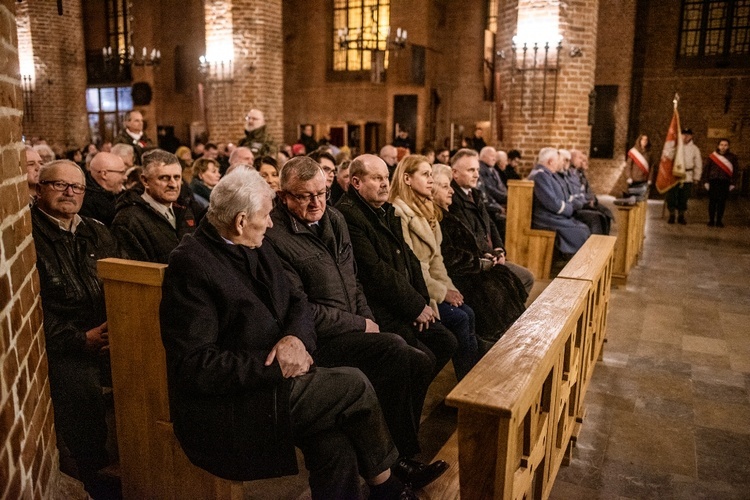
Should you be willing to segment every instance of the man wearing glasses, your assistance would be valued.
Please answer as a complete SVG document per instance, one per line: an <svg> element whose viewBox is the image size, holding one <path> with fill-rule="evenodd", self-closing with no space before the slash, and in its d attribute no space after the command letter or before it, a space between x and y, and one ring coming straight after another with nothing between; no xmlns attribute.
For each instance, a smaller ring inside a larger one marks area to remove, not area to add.
<svg viewBox="0 0 750 500"><path fill-rule="evenodd" d="M86 178L86 192L80 212L81 215L93 218L110 227L115 216L117 196L123 191L127 169L121 157L113 153L99 152L92 160Z"/></svg>
<svg viewBox="0 0 750 500"><path fill-rule="evenodd" d="M96 260L109 257L121 257L114 240L105 226L97 221L79 214L86 187L86 179L81 169L71 161L59 160L40 167L36 204L31 209L32 223L44 314L43 321L48 359L50 387L59 446L67 446L75 462L78 474L71 470L63 471L78 477L92 496L96 497L99 488L95 472L109 463L105 447L107 431L101 381L103 362L109 354L106 315L102 284L96 274Z"/></svg>
<svg viewBox="0 0 750 500"><path fill-rule="evenodd" d="M266 156L273 156L277 153L277 148L272 138L267 131L266 122L263 113L259 110L255 109L251 109L245 117L245 136L238 141L238 147L248 147L252 152L255 158Z"/></svg>
<svg viewBox="0 0 750 500"><path fill-rule="evenodd" d="M282 260L293 288L306 295L312 309L318 341L313 357L316 364L325 367L347 366L359 368L369 379L375 390L391 435L403 460L419 452L418 432L423 403L434 369L434 363L426 353L409 345L400 336L390 333L381 333L357 280L352 247L346 223L342 214L325 203L331 191L327 188L326 174L318 163L309 157L296 157L287 162L281 172L279 202L270 215L274 225L266 231L266 236ZM405 467L394 466L394 471L402 481L417 489L432 481L446 469L442 461L431 465L402 460ZM407 467L412 474L403 473Z"/></svg>

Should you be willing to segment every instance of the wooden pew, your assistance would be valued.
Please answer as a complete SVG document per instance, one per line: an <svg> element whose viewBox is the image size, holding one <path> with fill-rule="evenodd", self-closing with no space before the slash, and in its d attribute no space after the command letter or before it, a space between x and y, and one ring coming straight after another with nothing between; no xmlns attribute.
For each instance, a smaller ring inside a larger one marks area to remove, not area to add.
<svg viewBox="0 0 750 500"><path fill-rule="evenodd" d="M533 192L534 182L526 180L509 180L508 185L508 197L505 244L508 261L527 267L537 279L549 279L554 249L555 231L532 229Z"/></svg>
<svg viewBox="0 0 750 500"><path fill-rule="evenodd" d="M124 499L146 499L223 498L237 500L242 498L242 483L221 479L191 464L174 436L168 402L165 355L160 336L159 309L162 281L166 265L118 259L105 259L98 262L98 273L104 284L108 322L116 423L120 460L121 479Z"/></svg>
<svg viewBox="0 0 750 500"><path fill-rule="evenodd" d="M559 468L571 456L574 434L580 428L584 396L603 340L613 263L614 237L597 236L589 239L563 271L565 276L556 278L498 342L446 398L447 405L458 407L458 429L436 457L447 460L452 466L447 473L425 489L425 499L486 498L505 499L548 498Z"/></svg>
<svg viewBox="0 0 750 500"><path fill-rule="evenodd" d="M617 242L615 246L614 283L618 285L625 285L631 268L635 266L642 251L645 237L645 227L647 211L647 200L637 202L634 206L616 206L615 211L618 229Z"/></svg>
<svg viewBox="0 0 750 500"><path fill-rule="evenodd" d="M585 410L582 404L583 396L586 392L597 360L602 360L610 298L611 284L614 266L614 250L616 243L616 238L612 236L592 235L582 247L559 273L557 279L582 280L591 284L587 298L586 328L584 329L582 358L580 365L581 371L578 388L580 395L577 402L581 403L576 412L577 418L577 424L572 435L573 441L577 440L585 414Z"/></svg>

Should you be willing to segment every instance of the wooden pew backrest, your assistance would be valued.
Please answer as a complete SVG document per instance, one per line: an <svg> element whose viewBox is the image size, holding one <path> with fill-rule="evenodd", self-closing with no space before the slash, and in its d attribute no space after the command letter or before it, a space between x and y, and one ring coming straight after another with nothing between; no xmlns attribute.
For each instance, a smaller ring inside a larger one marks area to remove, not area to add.
<svg viewBox="0 0 750 500"><path fill-rule="evenodd" d="M519 265L526 267L539 279L549 279L554 248L555 231L532 229L533 195L534 182L526 180L509 180L508 185L508 196L505 243L508 260Z"/></svg>
<svg viewBox="0 0 750 500"><path fill-rule="evenodd" d="M109 333L114 399L123 496L126 500L147 498L162 499L203 498L228 498L240 500L242 493L242 483L227 481L214 476L191 464L182 450L173 433L168 398L165 355L160 333L159 310L162 282L166 265L118 259L106 259L98 261L98 273L104 284Z"/></svg>

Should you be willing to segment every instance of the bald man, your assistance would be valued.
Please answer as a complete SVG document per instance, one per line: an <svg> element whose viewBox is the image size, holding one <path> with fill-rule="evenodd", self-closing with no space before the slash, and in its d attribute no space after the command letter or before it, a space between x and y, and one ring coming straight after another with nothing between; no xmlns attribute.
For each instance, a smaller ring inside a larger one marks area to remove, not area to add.
<svg viewBox="0 0 750 500"><path fill-rule="evenodd" d="M86 178L86 192L80 214L98 220L110 228L115 215L115 208L118 195L124 190L127 168L121 157L112 153L100 152L92 159Z"/></svg>
<svg viewBox="0 0 750 500"><path fill-rule="evenodd" d="M255 157L268 156L274 156L277 151L277 146L267 130L264 114L259 109L252 109L245 115L245 136L238 141L238 146L249 148Z"/></svg>
<svg viewBox="0 0 750 500"><path fill-rule="evenodd" d="M387 167L389 174L389 179L392 180L393 174L397 166L398 160L398 153L396 147L389 145L385 145L380 151L379 157L384 161Z"/></svg>

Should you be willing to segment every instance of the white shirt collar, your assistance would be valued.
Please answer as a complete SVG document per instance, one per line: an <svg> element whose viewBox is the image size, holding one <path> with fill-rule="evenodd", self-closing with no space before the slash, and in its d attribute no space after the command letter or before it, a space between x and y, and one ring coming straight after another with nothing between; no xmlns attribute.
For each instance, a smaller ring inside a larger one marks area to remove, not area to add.
<svg viewBox="0 0 750 500"><path fill-rule="evenodd" d="M138 133L134 133L129 130L130 129L125 128L126 133L136 141L140 140L143 135L143 132Z"/></svg>
<svg viewBox="0 0 750 500"><path fill-rule="evenodd" d="M40 211L52 221L57 224L60 229L64 231L70 232L74 235L78 226L82 222L82 218L77 214L74 215L70 228L70 229L67 228L64 222L57 218L45 212L40 208Z"/></svg>
<svg viewBox="0 0 750 500"><path fill-rule="evenodd" d="M174 216L173 213L170 213L170 209L172 208L172 204L166 205L158 202L145 191L141 196L152 208L171 222Z"/></svg>

